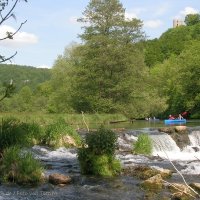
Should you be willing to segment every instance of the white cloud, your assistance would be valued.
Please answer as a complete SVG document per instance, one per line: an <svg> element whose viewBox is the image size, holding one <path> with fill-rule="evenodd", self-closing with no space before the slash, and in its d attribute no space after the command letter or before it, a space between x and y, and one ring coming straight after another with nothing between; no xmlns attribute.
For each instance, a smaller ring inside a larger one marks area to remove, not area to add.
<svg viewBox="0 0 200 200"><path fill-rule="evenodd" d="M40 65L35 67L40 68L47 68L49 69L52 68L47 65Z"/></svg>
<svg viewBox="0 0 200 200"><path fill-rule="evenodd" d="M199 10L196 9L188 6L189 7L186 7L181 11L178 13L179 14L175 16L174 19L181 19L185 18L186 15L190 14L194 14L199 13Z"/></svg>
<svg viewBox="0 0 200 200"><path fill-rule="evenodd" d="M26 45L32 44L36 44L38 41L38 37L33 34L25 32L23 32L19 31L16 35L13 36L13 39L9 39L3 40L0 42L0 45L8 47L20 47ZM13 33L17 30L13 28L13 27L5 25L4 25L0 27L0 38L4 38L6 36L6 32L11 32Z"/></svg>
<svg viewBox="0 0 200 200"><path fill-rule="evenodd" d="M77 21L78 17L74 16L72 16L69 18L69 22L72 24L77 24L78 22Z"/></svg>
<svg viewBox="0 0 200 200"><path fill-rule="evenodd" d="M195 14L200 12L196 9L191 7L185 7L183 11L180 11L180 14L185 16L189 14Z"/></svg>
<svg viewBox="0 0 200 200"><path fill-rule="evenodd" d="M130 19L135 18L139 18L139 15L146 10L143 8L135 8L130 10L126 12L125 13L125 18Z"/></svg>
<svg viewBox="0 0 200 200"><path fill-rule="evenodd" d="M144 27L151 28L157 28L163 25L163 22L160 20L147 20L149 21L144 21Z"/></svg>
<svg viewBox="0 0 200 200"><path fill-rule="evenodd" d="M127 13L126 11L125 16L125 18L130 19L134 18L138 18L137 14L135 13Z"/></svg>

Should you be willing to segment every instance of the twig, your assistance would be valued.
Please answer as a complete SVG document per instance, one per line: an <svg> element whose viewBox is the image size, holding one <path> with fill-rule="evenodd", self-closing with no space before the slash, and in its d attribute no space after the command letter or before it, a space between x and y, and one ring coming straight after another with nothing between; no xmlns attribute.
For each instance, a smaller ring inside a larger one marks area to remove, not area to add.
<svg viewBox="0 0 200 200"><path fill-rule="evenodd" d="M81 111L82 115L82 117L83 121L86 126L88 132L89 132L89 128L85 120L84 113L85 112Z"/></svg>

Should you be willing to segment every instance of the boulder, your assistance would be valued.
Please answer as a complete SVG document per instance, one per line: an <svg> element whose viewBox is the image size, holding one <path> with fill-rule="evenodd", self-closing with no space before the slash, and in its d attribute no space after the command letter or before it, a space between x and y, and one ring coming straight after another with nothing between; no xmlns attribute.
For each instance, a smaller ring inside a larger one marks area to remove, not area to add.
<svg viewBox="0 0 200 200"><path fill-rule="evenodd" d="M184 132L188 129L187 128L186 126L175 126L175 131L179 133Z"/></svg>
<svg viewBox="0 0 200 200"><path fill-rule="evenodd" d="M144 165L140 165L136 166L131 166L124 168L122 172L124 175L135 176L140 179L144 180L154 176L158 174L160 174L163 179L171 177L172 173L172 171L167 169L151 167Z"/></svg>
<svg viewBox="0 0 200 200"><path fill-rule="evenodd" d="M172 183L168 185L168 187L172 193L172 194L175 199L191 199L192 195L194 197L197 195L189 189L185 184L176 183Z"/></svg>
<svg viewBox="0 0 200 200"><path fill-rule="evenodd" d="M200 193L200 183L191 183L190 185L196 192Z"/></svg>
<svg viewBox="0 0 200 200"><path fill-rule="evenodd" d="M155 192L158 191L160 191L163 187L163 180L161 175L159 174L156 175L142 182L141 185L144 189Z"/></svg>
<svg viewBox="0 0 200 200"><path fill-rule="evenodd" d="M154 169L158 170L159 174L161 175L163 179L170 178L172 175L173 171L168 169L160 168L156 168Z"/></svg>
<svg viewBox="0 0 200 200"><path fill-rule="evenodd" d="M66 136L63 136L62 141L63 139L63 143L70 146L74 146L75 147L76 146L76 142L75 142L74 138L68 135L64 135Z"/></svg>
<svg viewBox="0 0 200 200"><path fill-rule="evenodd" d="M171 134L175 132L175 128L173 127L162 127L158 129L158 131L166 133Z"/></svg>
<svg viewBox="0 0 200 200"><path fill-rule="evenodd" d="M55 173L54 174L50 174L49 177L49 182L54 185L60 185L67 184L71 182L71 177L61 174Z"/></svg>

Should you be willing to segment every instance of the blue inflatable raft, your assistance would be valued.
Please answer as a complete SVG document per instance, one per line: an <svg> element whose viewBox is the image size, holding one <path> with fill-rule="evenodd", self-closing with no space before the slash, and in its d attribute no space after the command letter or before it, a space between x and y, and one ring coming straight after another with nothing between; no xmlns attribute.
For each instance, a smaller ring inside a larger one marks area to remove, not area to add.
<svg viewBox="0 0 200 200"><path fill-rule="evenodd" d="M186 119L173 119L175 120L171 119L164 120L164 123L167 124L182 124L186 123Z"/></svg>

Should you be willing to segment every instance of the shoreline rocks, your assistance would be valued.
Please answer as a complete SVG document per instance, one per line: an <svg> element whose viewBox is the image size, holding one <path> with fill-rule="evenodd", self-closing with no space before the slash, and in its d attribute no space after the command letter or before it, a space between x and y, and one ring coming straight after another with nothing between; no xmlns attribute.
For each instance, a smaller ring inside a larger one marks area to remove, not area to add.
<svg viewBox="0 0 200 200"><path fill-rule="evenodd" d="M54 185L58 185L62 186L70 183L71 181L71 177L61 174L55 173L54 174L50 174L49 177L49 183L53 184Z"/></svg>

